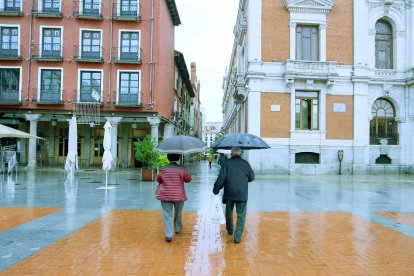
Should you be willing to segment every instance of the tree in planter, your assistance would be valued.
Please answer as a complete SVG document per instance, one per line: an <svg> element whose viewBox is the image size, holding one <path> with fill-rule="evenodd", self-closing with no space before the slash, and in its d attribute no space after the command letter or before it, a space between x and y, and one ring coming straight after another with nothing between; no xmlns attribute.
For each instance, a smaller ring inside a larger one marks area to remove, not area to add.
<svg viewBox="0 0 414 276"><path fill-rule="evenodd" d="M157 166L157 162L160 154L159 153L155 151L156 144L155 142L151 136L147 135L142 141L138 140L138 141L134 143L135 149L135 156L136 160L142 163L144 168L154 168Z"/></svg>
<svg viewBox="0 0 414 276"><path fill-rule="evenodd" d="M151 136L148 135L142 140L134 143L135 149L135 157L137 161L141 162L143 166L142 171L142 180L153 180L154 174L154 170L157 166L157 164L160 154L155 151L156 143ZM145 175L149 173L151 178L145 179Z"/></svg>

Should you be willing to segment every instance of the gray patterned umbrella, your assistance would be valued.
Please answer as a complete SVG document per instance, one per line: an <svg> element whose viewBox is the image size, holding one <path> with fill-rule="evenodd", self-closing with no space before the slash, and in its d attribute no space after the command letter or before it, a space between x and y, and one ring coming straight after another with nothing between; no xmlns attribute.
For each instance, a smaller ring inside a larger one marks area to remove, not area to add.
<svg viewBox="0 0 414 276"><path fill-rule="evenodd" d="M203 152L206 147L204 143L201 140L191 136L180 135L178 136L173 136L166 139L159 143L155 150L161 153L166 153L187 154L199 152Z"/></svg>
<svg viewBox="0 0 414 276"><path fill-rule="evenodd" d="M212 148L223 149L230 149L233 147L239 147L243 149L263 149L270 148L270 146L264 141L259 137L251 134L241 133L232 133L224 136L217 141L211 146Z"/></svg>

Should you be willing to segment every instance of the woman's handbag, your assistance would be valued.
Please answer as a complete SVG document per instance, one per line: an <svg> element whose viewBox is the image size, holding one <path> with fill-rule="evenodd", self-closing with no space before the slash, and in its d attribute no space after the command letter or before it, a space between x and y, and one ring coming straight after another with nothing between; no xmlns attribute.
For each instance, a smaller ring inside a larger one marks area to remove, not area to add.
<svg viewBox="0 0 414 276"><path fill-rule="evenodd" d="M158 184L156 189L155 192L155 198L157 198L157 194L158 194L160 188L160 184Z"/></svg>
<svg viewBox="0 0 414 276"><path fill-rule="evenodd" d="M211 199L210 212L210 223L215 224L225 224L225 219L220 198L218 195L213 195Z"/></svg>

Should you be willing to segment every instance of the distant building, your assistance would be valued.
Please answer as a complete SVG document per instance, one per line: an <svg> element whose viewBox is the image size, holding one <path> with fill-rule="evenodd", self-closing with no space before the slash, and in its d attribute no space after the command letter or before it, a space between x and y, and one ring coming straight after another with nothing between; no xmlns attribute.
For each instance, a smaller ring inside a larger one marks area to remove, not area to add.
<svg viewBox="0 0 414 276"><path fill-rule="evenodd" d="M193 99L192 97L191 109L191 113L192 117L191 122L192 135L200 139L201 139L202 135L202 120L201 107L200 82L197 77L197 72L196 63L192 61L191 66L191 82L195 95Z"/></svg>
<svg viewBox="0 0 414 276"><path fill-rule="evenodd" d="M220 133L222 126L222 122L205 122L203 128L203 142L207 145L205 146L210 147L211 145L215 140L216 136Z"/></svg>
<svg viewBox="0 0 414 276"><path fill-rule="evenodd" d="M255 170L279 173L299 173L312 174L337 173L342 155L342 169L343 173L361 173L414 172L414 78L413 31L414 9L411 1L397 0L388 1L378 0L339 1L325 0L287 0L283 1L265 0L252 1L240 0L231 60L224 82L223 113L223 132L246 132L260 136L268 142L272 149L256 151L246 151L245 155Z"/></svg>

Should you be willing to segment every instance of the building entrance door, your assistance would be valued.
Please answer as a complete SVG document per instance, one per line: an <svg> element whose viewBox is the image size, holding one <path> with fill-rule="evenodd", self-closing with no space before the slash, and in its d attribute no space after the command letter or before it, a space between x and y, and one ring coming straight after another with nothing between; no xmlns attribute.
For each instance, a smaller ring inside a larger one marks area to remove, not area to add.
<svg viewBox="0 0 414 276"><path fill-rule="evenodd" d="M55 143L55 152L57 153L57 157L56 164L63 164L65 163L68 150L68 138L69 130L68 126L59 126L58 124L57 128L57 132L56 133L58 134Z"/></svg>
<svg viewBox="0 0 414 276"><path fill-rule="evenodd" d="M96 128L94 129L93 130L93 134L92 138L93 142L92 145L93 147L91 151L91 155L92 165L102 165L102 158L104 150L103 145L104 128Z"/></svg>

